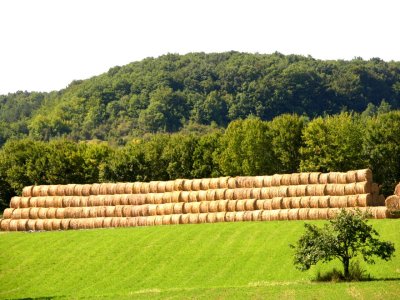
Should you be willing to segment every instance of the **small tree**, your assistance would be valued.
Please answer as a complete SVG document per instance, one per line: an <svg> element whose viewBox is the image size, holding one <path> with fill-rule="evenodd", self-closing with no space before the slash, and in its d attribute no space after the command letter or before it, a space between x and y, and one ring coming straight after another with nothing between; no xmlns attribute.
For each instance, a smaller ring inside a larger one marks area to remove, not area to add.
<svg viewBox="0 0 400 300"><path fill-rule="evenodd" d="M395 250L393 242L383 242L378 240L379 235L377 231L372 228L372 226L367 224L367 214L357 210L353 212L342 209L335 219L331 220L321 228L311 224L305 224L306 232L300 238L295 245L290 245L290 247L295 249L294 262L297 269L304 271L310 269L311 266L316 264L320 261L324 262L328 262L336 258L342 262L344 271L344 276L346 280L350 280L350 275L349 268L351 259L361 254L365 262L371 264L375 263L374 256L387 261L391 258Z"/></svg>

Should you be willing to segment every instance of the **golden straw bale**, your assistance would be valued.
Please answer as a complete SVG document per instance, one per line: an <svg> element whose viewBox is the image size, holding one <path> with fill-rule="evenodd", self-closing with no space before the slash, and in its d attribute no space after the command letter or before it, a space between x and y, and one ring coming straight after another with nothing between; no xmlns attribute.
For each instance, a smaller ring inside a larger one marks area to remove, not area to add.
<svg viewBox="0 0 400 300"><path fill-rule="evenodd" d="M139 194L141 193L141 189L142 183L140 182L134 182L132 188L132 193L135 194Z"/></svg>
<svg viewBox="0 0 400 300"><path fill-rule="evenodd" d="M108 217L114 217L116 207L114 206L107 206L105 212L105 216Z"/></svg>
<svg viewBox="0 0 400 300"><path fill-rule="evenodd" d="M201 190L208 190L210 187L210 183L211 179L209 178L205 178L201 179L201 181L200 186Z"/></svg>
<svg viewBox="0 0 400 300"><path fill-rule="evenodd" d="M14 209L10 218L13 219L21 219L21 215L22 209Z"/></svg>
<svg viewBox="0 0 400 300"><path fill-rule="evenodd" d="M236 210L237 200L228 200L227 211L231 212L235 212Z"/></svg>
<svg viewBox="0 0 400 300"><path fill-rule="evenodd" d="M228 200L234 200L234 196L235 190L233 189L227 189L225 192L225 199Z"/></svg>
<svg viewBox="0 0 400 300"><path fill-rule="evenodd" d="M225 222L225 214L227 213L223 212L218 212L215 214L216 218L216 222Z"/></svg>
<svg viewBox="0 0 400 300"><path fill-rule="evenodd" d="M298 212L298 219L301 220L308 220L309 218L308 216L310 208L300 208Z"/></svg>
<svg viewBox="0 0 400 300"><path fill-rule="evenodd" d="M38 212L38 218L41 219L46 219L47 213L48 208L45 208L41 207Z"/></svg>
<svg viewBox="0 0 400 300"><path fill-rule="evenodd" d="M307 185L300 185L296 186L296 197L308 196L307 195Z"/></svg>
<svg viewBox="0 0 400 300"><path fill-rule="evenodd" d="M262 210L260 216L260 220L263 221L270 221L271 219L271 211L267 210Z"/></svg>
<svg viewBox="0 0 400 300"><path fill-rule="evenodd" d="M247 191L245 188L238 188L234 190L234 199L237 200L241 200L246 199Z"/></svg>
<svg viewBox="0 0 400 300"><path fill-rule="evenodd" d="M270 190L270 194L268 198L280 197L279 188L280 187L273 186L275 187L271 187Z"/></svg>
<svg viewBox="0 0 400 300"><path fill-rule="evenodd" d="M175 203L180 202L181 195L181 191L173 191L172 193L171 202Z"/></svg>
<svg viewBox="0 0 400 300"><path fill-rule="evenodd" d="M282 204L283 198L281 197L274 197L272 200L271 204L271 208L274 210L280 209L282 208Z"/></svg>
<svg viewBox="0 0 400 300"><path fill-rule="evenodd" d="M150 205L148 205L148 214L149 216L153 216L157 215L157 211L158 205L152 204ZM129 215L126 215L126 217L129 217ZM130 210L131 212L131 209Z"/></svg>
<svg viewBox="0 0 400 300"><path fill-rule="evenodd" d="M372 182L372 171L369 169L364 169L360 170L357 170L356 173L356 181L359 182L365 181L370 182Z"/></svg>
<svg viewBox="0 0 400 300"><path fill-rule="evenodd" d="M159 215L157 215L156 217L155 215L154 224L155 225L162 225L163 216ZM136 225L137 224L133 225L136 226Z"/></svg>
<svg viewBox="0 0 400 300"><path fill-rule="evenodd" d="M44 230L49 231L53 230L52 229L52 220L50 219L45 219L47 220L42 220L44 221L43 224Z"/></svg>
<svg viewBox="0 0 400 300"><path fill-rule="evenodd" d="M163 204L167 203L171 203L172 202L172 198L173 192L166 192L162 194L162 202ZM147 200L147 197L146 198Z"/></svg>
<svg viewBox="0 0 400 300"><path fill-rule="evenodd" d="M146 219L146 226L154 226L155 224L155 218L157 217L153 216L148 216Z"/></svg>
<svg viewBox="0 0 400 300"><path fill-rule="evenodd" d="M44 221L46 220L41 219L37 219L35 223L35 231L43 231L44 229Z"/></svg>
<svg viewBox="0 0 400 300"><path fill-rule="evenodd" d="M193 179L192 184L192 189L193 191L197 191L201 190L201 179Z"/></svg>
<svg viewBox="0 0 400 300"><path fill-rule="evenodd" d="M91 193L91 185L89 184L86 184L82 185L81 195L84 196L89 196Z"/></svg>
<svg viewBox="0 0 400 300"><path fill-rule="evenodd" d="M309 196L316 196L316 185L307 185L306 188L306 195Z"/></svg>
<svg viewBox="0 0 400 300"><path fill-rule="evenodd" d="M183 191L191 191L192 189L193 180L189 179L185 179L183 185Z"/></svg>
<svg viewBox="0 0 400 300"><path fill-rule="evenodd" d="M209 191L203 190L199 191L198 190L198 195L197 200L200 201L207 201L207 192Z"/></svg>
<svg viewBox="0 0 400 300"><path fill-rule="evenodd" d="M11 220L12 219L0 219L0 231L9 231L9 224Z"/></svg>
<svg viewBox="0 0 400 300"><path fill-rule="evenodd" d="M49 186L47 185L44 185L40 186L40 196L48 196Z"/></svg>
<svg viewBox="0 0 400 300"><path fill-rule="evenodd" d="M83 185L79 184L76 184L74 187L73 191L73 195L80 196L84 195L83 194Z"/></svg>
<svg viewBox="0 0 400 300"><path fill-rule="evenodd" d="M120 223L120 218L118 217L113 217L111 220L111 227L119 227ZM145 221L143 225L142 223L141 226L144 226L145 225Z"/></svg>
<svg viewBox="0 0 400 300"><path fill-rule="evenodd" d="M272 201L274 200L270 199L266 199L264 200L263 209L266 210L272 210Z"/></svg>
<svg viewBox="0 0 400 300"><path fill-rule="evenodd" d="M218 203L218 211L221 212L225 212L227 211L228 201L229 200L221 200L217 201Z"/></svg>
<svg viewBox="0 0 400 300"><path fill-rule="evenodd" d="M180 191L184 190L184 179L177 179L173 181L174 183L174 185L173 190L176 191Z"/></svg>
<svg viewBox="0 0 400 300"><path fill-rule="evenodd" d="M372 186L371 182L365 181L363 182L357 182L355 185L355 189L358 195L359 194L364 194L371 193L372 191Z"/></svg>
<svg viewBox="0 0 400 300"><path fill-rule="evenodd" d="M340 184L336 184L334 188L334 195L341 196L345 195L345 185Z"/></svg>
<svg viewBox="0 0 400 300"><path fill-rule="evenodd" d="M26 231L27 229L27 224L28 220L26 219L19 219L17 222L17 231Z"/></svg>
<svg viewBox="0 0 400 300"><path fill-rule="evenodd" d="M295 209L289 209L288 212L288 219L291 220L299 220L299 209L297 208L293 208Z"/></svg>
<svg viewBox="0 0 400 300"><path fill-rule="evenodd" d="M97 206L99 207L94 207L93 210L94 212L93 217L99 218L100 217L105 217L106 215L106 207L102 206Z"/></svg>
<svg viewBox="0 0 400 300"><path fill-rule="evenodd" d="M33 186L32 189L32 197L39 197L40 195L41 186Z"/></svg>
<svg viewBox="0 0 400 300"><path fill-rule="evenodd" d="M218 210L218 202L216 201L210 201L212 202L207 202L209 203L208 208L208 212L217 212Z"/></svg>
<svg viewBox="0 0 400 300"><path fill-rule="evenodd" d="M275 189L271 187L264 187L260 189L260 198L263 199L268 199L272 198L272 189Z"/></svg>
<svg viewBox="0 0 400 300"><path fill-rule="evenodd" d="M184 203L182 202L178 203L174 203L173 206L173 214L182 214L183 212L183 207Z"/></svg>
<svg viewBox="0 0 400 300"><path fill-rule="evenodd" d="M288 186L280 186L279 188L279 192L278 196L281 197L287 197L288 195Z"/></svg>
<svg viewBox="0 0 400 300"><path fill-rule="evenodd" d="M62 230L66 230L70 229L70 224L71 220L69 219L63 219L61 220L60 221L60 229Z"/></svg>
<svg viewBox="0 0 400 300"><path fill-rule="evenodd" d="M326 184L325 191L326 195L330 195L334 196L335 194L335 190L336 184Z"/></svg>
<svg viewBox="0 0 400 300"><path fill-rule="evenodd" d="M199 209L200 213L208 213L209 208L209 204L211 204L207 201L202 201L204 202L200 202L200 207Z"/></svg>
<svg viewBox="0 0 400 300"><path fill-rule="evenodd" d="M357 172L353 170L346 172L346 183L353 183L357 181Z"/></svg>
<svg viewBox="0 0 400 300"><path fill-rule="evenodd" d="M254 188L247 190L249 191L248 196L249 194L248 198L255 199L259 199L263 198L261 196L261 188Z"/></svg>
<svg viewBox="0 0 400 300"><path fill-rule="evenodd" d="M98 195L100 194L100 190L101 184L97 183L95 183L91 185L90 190L90 195Z"/></svg>
<svg viewBox="0 0 400 300"><path fill-rule="evenodd" d="M59 219L53 219L52 222L52 230L61 230L61 220Z"/></svg>
<svg viewBox="0 0 400 300"><path fill-rule="evenodd" d="M319 200L318 198L318 207L321 208L329 208L330 206L329 199L330 201L330 196L318 196Z"/></svg>
<svg viewBox="0 0 400 300"><path fill-rule="evenodd" d="M29 219L37 219L39 218L38 213L40 208L34 207L33 207L29 209ZM3 216L4 218L4 215Z"/></svg>
<svg viewBox="0 0 400 300"><path fill-rule="evenodd" d="M347 182L347 173L338 173L337 182L337 183L342 184L346 184Z"/></svg>
<svg viewBox="0 0 400 300"><path fill-rule="evenodd" d="M233 222L235 221L235 217L236 213L234 212L226 212L225 217L225 221L228 222Z"/></svg>
<svg viewBox="0 0 400 300"><path fill-rule="evenodd" d="M272 182L273 176L264 176L263 183L263 187L270 187L272 186Z"/></svg>
<svg viewBox="0 0 400 300"><path fill-rule="evenodd" d="M107 194L107 189L108 183L101 183L99 189L99 194L102 195L107 195L108 193Z"/></svg>
<svg viewBox="0 0 400 300"><path fill-rule="evenodd" d="M282 209L280 210L279 211L279 220L289 220L289 211L291 210L286 209Z"/></svg>
<svg viewBox="0 0 400 300"><path fill-rule="evenodd" d="M198 224L199 222L199 214L197 213L193 213L195 214L189 214L189 223L192 224Z"/></svg>
<svg viewBox="0 0 400 300"><path fill-rule="evenodd" d="M207 219L208 213L201 213L199 214L198 215L198 221L199 225L201 223L206 223L207 221Z"/></svg>
<svg viewBox="0 0 400 300"><path fill-rule="evenodd" d="M316 187L315 190L315 195L318 196L322 196L326 195L326 185L324 184L318 184L314 186Z"/></svg>
<svg viewBox="0 0 400 300"><path fill-rule="evenodd" d="M296 185L292 185L288 187L288 197L295 197L297 192L297 187Z"/></svg>
<svg viewBox="0 0 400 300"><path fill-rule="evenodd" d="M84 207L90 206L89 205L89 199L88 197L84 197L82 196L78 198L80 199L79 206ZM49 207L48 205L47 207Z"/></svg>
<svg viewBox="0 0 400 300"><path fill-rule="evenodd" d="M26 230L29 231L35 231L35 226L36 220L28 219L30 220L27 220L26 226Z"/></svg>
<svg viewBox="0 0 400 300"><path fill-rule="evenodd" d="M245 210L255 210L256 204L256 200L254 199L248 199L246 200L245 201Z"/></svg>
<svg viewBox="0 0 400 300"><path fill-rule="evenodd" d="M47 194L50 196L57 196L57 192L58 186L56 185L49 185L48 187Z"/></svg>
<svg viewBox="0 0 400 300"><path fill-rule="evenodd" d="M290 180L288 184L286 182L286 185L299 185L301 181L300 178L300 173L295 173L288 175L290 176Z"/></svg>
<svg viewBox="0 0 400 300"><path fill-rule="evenodd" d="M94 228L102 228L103 226L103 220L105 220L101 217L97 217L93 219L93 222Z"/></svg>
<svg viewBox="0 0 400 300"><path fill-rule="evenodd" d="M236 200L236 211L243 211L245 210L245 206L246 200Z"/></svg>
<svg viewBox="0 0 400 300"><path fill-rule="evenodd" d="M329 173L321 173L319 177L318 182L320 184L328 184L329 180Z"/></svg>
<svg viewBox="0 0 400 300"><path fill-rule="evenodd" d="M165 225L170 225L172 221L171 218L172 220L172 216L170 215L164 215L163 217L162 224Z"/></svg>
<svg viewBox="0 0 400 300"><path fill-rule="evenodd" d="M318 208L319 206L318 207L319 203L319 198L321 197L317 196L311 196L309 202L310 208Z"/></svg>
<svg viewBox="0 0 400 300"><path fill-rule="evenodd" d="M57 208L51 208L53 207L49 208L48 209L46 214L46 218L49 219L55 219L56 217Z"/></svg>
<svg viewBox="0 0 400 300"><path fill-rule="evenodd" d="M142 182L140 188L140 193L142 194L146 194L150 193L150 184L147 182Z"/></svg>
<svg viewBox="0 0 400 300"><path fill-rule="evenodd" d="M188 202L195 202L199 201L199 191L190 191L189 194L188 198Z"/></svg>
<svg viewBox="0 0 400 300"><path fill-rule="evenodd" d="M301 208L301 197L291 197L290 200L291 198L291 202L290 204L291 208Z"/></svg>
<svg viewBox="0 0 400 300"><path fill-rule="evenodd" d="M346 184L344 190L345 195L353 195L357 193L356 190L356 188L355 183L348 183L350 184Z"/></svg>
<svg viewBox="0 0 400 300"><path fill-rule="evenodd" d="M216 198L216 191L214 190L207 190L206 199L208 201L214 201Z"/></svg>
<svg viewBox="0 0 400 300"><path fill-rule="evenodd" d="M256 209L259 210L263 210L264 208L264 202L267 200L256 200L255 205Z"/></svg>
<svg viewBox="0 0 400 300"><path fill-rule="evenodd" d="M290 197L284 197L282 200L282 208L285 209L289 209L291 208L291 204L292 198Z"/></svg>
<svg viewBox="0 0 400 300"><path fill-rule="evenodd" d="M130 205L129 202L129 195L120 194L118 195L113 195L119 199L120 206L121 205Z"/></svg>
<svg viewBox="0 0 400 300"><path fill-rule="evenodd" d="M309 208L311 207L310 204L311 197L309 196L303 196L302 198L301 196L300 204L301 208Z"/></svg>
<svg viewBox="0 0 400 300"><path fill-rule="evenodd" d="M386 206L376 206L378 207L374 207L375 211L375 215L376 219L383 219L387 218L389 214L388 210Z"/></svg>
<svg viewBox="0 0 400 300"><path fill-rule="evenodd" d="M281 183L282 185L286 185L287 186L291 185L291 179L292 175L290 174L283 174L282 176Z"/></svg>
<svg viewBox="0 0 400 300"><path fill-rule="evenodd" d="M190 203L184 203L183 208L183 213L186 214L191 213L192 207L192 202L188 202ZM204 202L199 202L202 203ZM158 212L157 214L159 214Z"/></svg>
<svg viewBox="0 0 400 300"><path fill-rule="evenodd" d="M20 197L12 197L10 203L10 208L18 208L20 207L20 203L22 198Z"/></svg>
<svg viewBox="0 0 400 300"><path fill-rule="evenodd" d="M67 196L63 196L61 197L62 199L62 207L69 207L73 204L71 203L72 201L72 197ZM36 203L34 204L36 205L32 205L32 200L36 199L35 200L35 203L37 200L37 198L33 198L31 200L31 206L38 207L38 203Z"/></svg>
<svg viewBox="0 0 400 300"><path fill-rule="evenodd" d="M328 175L328 183L332 184L336 184L339 183L339 172L330 172Z"/></svg>
<svg viewBox="0 0 400 300"><path fill-rule="evenodd" d="M74 191L76 184L68 184L65 189L65 195L67 196L78 196L80 195L75 195L74 192Z"/></svg>
<svg viewBox="0 0 400 300"><path fill-rule="evenodd" d="M190 198L190 193L192 192L188 191L182 191L180 194L180 202L189 202Z"/></svg>
<svg viewBox="0 0 400 300"><path fill-rule="evenodd" d="M244 217L245 213L244 211L239 211L235 213L235 222L237 222L244 221Z"/></svg>
<svg viewBox="0 0 400 300"><path fill-rule="evenodd" d="M109 206L113 205L113 201L115 197L112 195L101 195L97 196L99 200L98 201L100 205Z"/></svg>
<svg viewBox="0 0 400 300"><path fill-rule="evenodd" d="M228 180L228 188L230 189L234 189L239 187L237 183L237 182L236 178L232 177L231 176Z"/></svg>
<svg viewBox="0 0 400 300"><path fill-rule="evenodd" d="M226 189L224 188L220 189L215 190L215 200L225 200L225 193Z"/></svg>
<svg viewBox="0 0 400 300"><path fill-rule="evenodd" d="M200 206L201 202L192 202L191 205L191 213L200 213Z"/></svg>
<svg viewBox="0 0 400 300"><path fill-rule="evenodd" d="M276 221L280 220L280 209L277 209L269 211L270 213L270 221Z"/></svg>
<svg viewBox="0 0 400 300"><path fill-rule="evenodd" d="M78 196L71 196L71 205L69 206L74 207L80 207L80 197ZM45 201L46 200L43 196L43 200Z"/></svg>
<svg viewBox="0 0 400 300"><path fill-rule="evenodd" d="M22 191L22 197L31 197L32 195L33 190L34 186L25 186Z"/></svg>
<svg viewBox="0 0 400 300"><path fill-rule="evenodd" d="M54 207L58 208L62 208L63 206L63 197L59 196L54 196L53 199L53 203Z"/></svg>
<svg viewBox="0 0 400 300"><path fill-rule="evenodd" d="M309 178L309 182L307 183L312 184L318 184L319 182L319 178L321 174L321 172L311 172Z"/></svg>
<svg viewBox="0 0 400 300"><path fill-rule="evenodd" d="M218 189L219 187L219 178L212 178L210 179L209 188L212 189Z"/></svg>
<svg viewBox="0 0 400 300"><path fill-rule="evenodd" d="M308 214L308 219L311 220L317 220L319 217L319 209L317 208L310 208Z"/></svg>
<svg viewBox="0 0 400 300"><path fill-rule="evenodd" d="M355 207L357 206L358 196L360 195L349 195L347 198L347 207Z"/></svg>
<svg viewBox="0 0 400 300"><path fill-rule="evenodd" d="M255 186L256 188L260 188L263 187L264 176L256 176L255 179Z"/></svg>
<svg viewBox="0 0 400 300"><path fill-rule="evenodd" d="M114 218L110 217L107 217L103 218L103 228L109 228L111 227L112 219Z"/></svg>
<svg viewBox="0 0 400 300"><path fill-rule="evenodd" d="M158 191L158 187L159 181L150 181L149 184L149 193L157 193Z"/></svg>
<svg viewBox="0 0 400 300"><path fill-rule="evenodd" d="M281 182L283 175L279 174L275 174L272 176L272 180L271 185L274 186L280 186L281 184Z"/></svg>
<svg viewBox="0 0 400 300"><path fill-rule="evenodd" d="M309 183L310 173L300 173L300 185L308 185Z"/></svg>
<svg viewBox="0 0 400 300"><path fill-rule="evenodd" d="M245 211L244 214L243 221L252 221L252 211Z"/></svg>
<svg viewBox="0 0 400 300"><path fill-rule="evenodd" d="M329 218L328 211L329 213L329 209L327 208L322 208L318 209L318 219L320 219L324 220Z"/></svg>
<svg viewBox="0 0 400 300"><path fill-rule="evenodd" d="M136 217L134 222L135 226L146 226L146 217L140 216L142 217ZM130 223L132 222L131 220Z"/></svg>
<svg viewBox="0 0 400 300"><path fill-rule="evenodd" d="M339 196L338 204L339 206L337 207L342 208L348 207L347 206L348 200L348 196L341 196L340 198Z"/></svg>
<svg viewBox="0 0 400 300"><path fill-rule="evenodd" d="M189 224L189 214L182 214L180 220L180 224Z"/></svg>
<svg viewBox="0 0 400 300"><path fill-rule="evenodd" d="M220 177L219 180L219 188L222 189L227 189L228 187L228 182L230 177Z"/></svg>

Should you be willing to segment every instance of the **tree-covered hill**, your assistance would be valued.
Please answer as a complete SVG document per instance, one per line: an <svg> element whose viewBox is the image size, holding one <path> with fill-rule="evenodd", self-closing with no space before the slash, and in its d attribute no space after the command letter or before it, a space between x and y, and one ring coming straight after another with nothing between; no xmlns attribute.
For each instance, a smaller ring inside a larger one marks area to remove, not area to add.
<svg viewBox="0 0 400 300"><path fill-rule="evenodd" d="M113 67L108 72L86 80L73 81L66 89L49 93L35 93L21 92L0 96L0 144L11 138L27 136L40 140L48 140L54 137L67 136L76 140L100 139L122 142L127 138L151 132L175 132L185 127L196 128L198 124L226 127L229 122L252 115L266 121L284 113L306 114L311 117L348 110L360 112L365 110L370 102L377 106L384 100L393 108L400 108L400 62L386 62L377 58L366 61L359 58L348 61L324 61L302 56L276 53L268 55L228 52L211 54L193 53L182 55L170 54L155 58L149 58L120 67Z"/></svg>

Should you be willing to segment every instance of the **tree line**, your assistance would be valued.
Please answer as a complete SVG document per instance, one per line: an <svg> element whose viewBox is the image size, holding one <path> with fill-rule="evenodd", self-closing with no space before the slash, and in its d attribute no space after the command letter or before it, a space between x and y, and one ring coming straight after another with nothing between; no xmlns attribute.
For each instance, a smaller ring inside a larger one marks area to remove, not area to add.
<svg viewBox="0 0 400 300"><path fill-rule="evenodd" d="M35 184L54 184L137 181L166 180L180 178L193 178L244 175L259 175L305 171L346 171L350 169L369 168L373 170L375 182L381 183L382 191L387 195L392 194L396 182L400 181L400 111L385 111L384 106L377 109L371 106L363 114L345 112L335 115L311 118L295 114L283 114L266 122L255 116L231 122L226 129L212 128L195 134L191 131L168 134L163 133L149 134L139 138L134 138L121 147L103 141L77 142L64 138L55 139L48 141L38 141L28 138L7 141L0 151L0 199L2 208L7 207L11 196L19 194L24 186Z"/></svg>
<svg viewBox="0 0 400 300"><path fill-rule="evenodd" d="M298 55L285 55L278 53L265 55L234 52L219 53L191 53L184 55L170 54L155 58L149 58L120 67L116 66L105 73L86 80L76 80L63 90L46 93L35 93L21 92L0 96L0 145L11 139L27 137L36 140L48 141L53 138L66 137L75 141L96 139L105 140L122 145L134 138L147 133L168 133L177 132L193 125L212 125L224 128L232 121L252 115L266 121L285 113L306 115L312 118L329 114L337 114L344 110L358 112L364 111L369 103L378 106L384 100L395 109L400 109L400 62L386 62L378 58L367 60L356 58L350 61L338 60L325 61Z"/></svg>

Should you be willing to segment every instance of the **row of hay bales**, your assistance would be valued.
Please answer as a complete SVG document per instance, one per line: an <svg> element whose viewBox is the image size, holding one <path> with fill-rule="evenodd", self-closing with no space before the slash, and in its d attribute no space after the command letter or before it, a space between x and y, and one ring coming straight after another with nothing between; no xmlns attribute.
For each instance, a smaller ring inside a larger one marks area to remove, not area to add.
<svg viewBox="0 0 400 300"><path fill-rule="evenodd" d="M188 202L217 201L215 200L267 199L272 199L277 197L292 198L296 201L301 197L320 197L324 196L339 197L353 196L351 200L355 207L357 204L356 198L360 195L364 195L366 206L375 206L384 205L384 197L379 194L379 186L376 184L365 181L346 184L326 184L304 185L284 186L274 187L252 188L222 189L214 189L195 191L177 191L161 193L127 194L100 195L80 196L50 196L28 197L12 197L10 204L10 208L45 207L74 207L124 205L161 204L165 203Z"/></svg>
<svg viewBox="0 0 400 300"><path fill-rule="evenodd" d="M305 185L349 184L347 183L367 182L372 183L372 172L368 169L354 171L322 173L318 172L286 174L277 174L270 176L248 176L228 177L193 179L180 179L168 181L135 182L125 183L79 184L57 185L46 185L30 186L23 188L22 197L56 196L80 196L101 195L161 193L177 191L193 191L223 189L252 188Z"/></svg>
<svg viewBox="0 0 400 300"><path fill-rule="evenodd" d="M162 215L217 212L230 212L239 211L262 210L292 209L299 208L335 208L358 207L370 207L372 198L370 194L360 194L362 195L340 196L329 196L281 197L277 197L270 199L253 199L223 200L192 202L175 202L159 204L141 204L141 205L125 203L112 203L108 206L78 206L80 205L61 207L63 206L41 206L10 208L4 210L3 219L54 219L112 217L132 217Z"/></svg>
<svg viewBox="0 0 400 300"><path fill-rule="evenodd" d="M259 210L232 212L191 213L187 214L177 214L133 217L105 217L83 218L53 219L4 219L0 220L0 229L3 231L29 231L83 229L119 227L146 226L181 224L193 224L204 223L227 222L254 221L294 220L306 220L329 219L335 217L339 210L338 208L299 208L295 209ZM382 219L387 217L387 207L372 207L370 208L361 208L362 211L370 211L372 218Z"/></svg>
<svg viewBox="0 0 400 300"><path fill-rule="evenodd" d="M339 196L316 196L294 197L277 197L270 199L254 199L222 200L191 202L175 202L159 204L144 204L140 205L134 204L113 202L108 206L90 206L86 205L80 206L81 202L77 202L72 206L41 206L10 208L6 209L3 214L3 218L8 219L44 219L85 218L108 217L129 217L180 214L218 212L230 212L241 211L264 210L292 209L301 208L335 208L358 207L366 207L371 206L372 200L371 194L359 194L361 195Z"/></svg>

